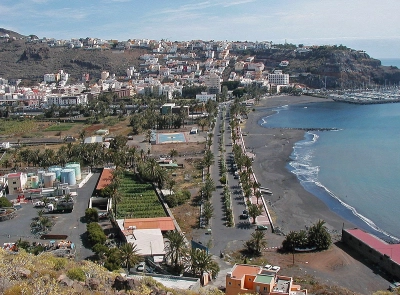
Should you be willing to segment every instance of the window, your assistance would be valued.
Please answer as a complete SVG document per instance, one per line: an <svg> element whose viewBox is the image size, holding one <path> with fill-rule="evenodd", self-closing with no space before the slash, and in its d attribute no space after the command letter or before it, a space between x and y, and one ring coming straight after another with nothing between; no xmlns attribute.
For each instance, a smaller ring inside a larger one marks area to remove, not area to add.
<svg viewBox="0 0 400 295"><path fill-rule="evenodd" d="M13 184L16 184L16 181L13 181Z"/></svg>

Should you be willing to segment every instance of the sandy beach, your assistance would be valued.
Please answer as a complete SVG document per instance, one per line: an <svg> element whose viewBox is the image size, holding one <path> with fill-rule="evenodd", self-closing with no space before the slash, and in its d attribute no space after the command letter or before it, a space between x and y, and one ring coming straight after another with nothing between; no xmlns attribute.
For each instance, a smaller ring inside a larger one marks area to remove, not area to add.
<svg viewBox="0 0 400 295"><path fill-rule="evenodd" d="M257 121L266 114L266 108L292 104L317 102L326 101L326 99L306 96L274 96L261 100L260 104L256 106L254 112L250 112L249 117L244 126L244 133L249 133L244 138L246 146L249 150L253 150L256 155L256 159L253 165L254 171L262 187L268 187L274 194L266 198L275 225L281 228L284 233L305 228L314 224L320 219L324 220L328 229L333 233L340 233L343 226L349 228L354 226L330 210L323 202L303 188L295 175L289 172L285 167L293 150L294 144L304 138L304 131L300 130L280 129L269 129L258 126Z"/></svg>

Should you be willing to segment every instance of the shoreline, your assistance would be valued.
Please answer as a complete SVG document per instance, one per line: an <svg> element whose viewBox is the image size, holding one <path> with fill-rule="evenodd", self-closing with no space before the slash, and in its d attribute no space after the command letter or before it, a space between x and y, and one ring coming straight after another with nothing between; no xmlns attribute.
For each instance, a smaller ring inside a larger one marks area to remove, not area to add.
<svg viewBox="0 0 400 295"><path fill-rule="evenodd" d="M296 175L290 172L287 168L295 143L303 139L307 130L297 129L273 128L266 129L258 125L258 120L265 115L265 109L275 107L292 104L308 103L328 101L332 101L331 99L303 96L274 96L261 100L260 105L255 106L255 112L250 112L242 131L248 135L244 137L245 144L248 150L253 150L256 155L256 159L253 165L253 169L261 185L268 188L273 192L272 196L264 197L272 216L273 221L275 226L285 233L301 230L311 226L319 220L325 220L327 229L332 233L341 235L341 228L352 228L356 227L355 225L334 212L319 198L306 190L300 183Z"/></svg>

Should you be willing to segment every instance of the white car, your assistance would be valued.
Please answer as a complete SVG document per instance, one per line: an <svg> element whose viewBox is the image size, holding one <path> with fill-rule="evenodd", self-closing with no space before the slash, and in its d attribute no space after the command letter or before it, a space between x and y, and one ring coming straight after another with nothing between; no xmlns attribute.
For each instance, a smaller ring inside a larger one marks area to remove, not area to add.
<svg viewBox="0 0 400 295"><path fill-rule="evenodd" d="M276 272L278 272L280 269L280 267L278 266L274 266L270 269Z"/></svg>
<svg viewBox="0 0 400 295"><path fill-rule="evenodd" d="M138 270L136 271L143 272L144 270L146 265L145 262L140 262L136 269Z"/></svg>

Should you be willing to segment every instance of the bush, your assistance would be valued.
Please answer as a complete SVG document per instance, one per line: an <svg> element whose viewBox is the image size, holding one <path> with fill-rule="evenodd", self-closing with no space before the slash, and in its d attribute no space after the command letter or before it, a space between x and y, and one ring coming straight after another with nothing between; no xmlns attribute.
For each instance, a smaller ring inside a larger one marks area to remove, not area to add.
<svg viewBox="0 0 400 295"><path fill-rule="evenodd" d="M13 206L11 202L5 197L0 197L0 208L7 207L11 207Z"/></svg>
<svg viewBox="0 0 400 295"><path fill-rule="evenodd" d="M191 193L186 188L185 190L177 192L175 195L170 195L165 197L165 200L169 207L173 208L173 207L181 205L191 198Z"/></svg>
<svg viewBox="0 0 400 295"><path fill-rule="evenodd" d="M224 174L220 179L221 184L226 184L226 175Z"/></svg>
<svg viewBox="0 0 400 295"><path fill-rule="evenodd" d="M80 268L73 268L67 271L67 277L71 279L71 280L84 281L85 281L86 277L85 272Z"/></svg>
<svg viewBox="0 0 400 295"><path fill-rule="evenodd" d="M87 224L87 235L89 243L93 246L97 244L104 244L106 240L106 236L103 231L101 227L98 223L94 222Z"/></svg>
<svg viewBox="0 0 400 295"><path fill-rule="evenodd" d="M92 208L87 208L85 212L85 220L88 222L86 223L97 222L99 221L99 217L98 212L96 209Z"/></svg>

